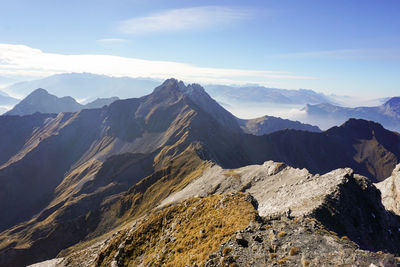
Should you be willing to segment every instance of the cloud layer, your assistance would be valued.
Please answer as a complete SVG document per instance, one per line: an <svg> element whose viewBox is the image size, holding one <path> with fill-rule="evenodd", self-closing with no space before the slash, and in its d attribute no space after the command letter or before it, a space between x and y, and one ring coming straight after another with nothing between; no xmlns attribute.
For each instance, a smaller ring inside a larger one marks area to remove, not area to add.
<svg viewBox="0 0 400 267"><path fill-rule="evenodd" d="M200 7L173 9L151 14L147 16L134 18L123 21L118 24L117 29L120 33L129 34L137 34L163 32L161 33L209 28L218 25L225 25L244 20L251 17L253 12L251 10L247 10L235 8L216 6L204 6Z"/></svg>
<svg viewBox="0 0 400 267"><path fill-rule="evenodd" d="M314 77L297 75L286 72L263 70L254 70L211 68L201 67L193 65L176 62L160 61L155 61L107 55L69 55L49 53L23 45L4 44L0 44L0 76L14 76L43 77L59 73L74 72L87 72L119 77L125 76L130 77L140 77L159 78L163 79L173 77L189 82L212 83L237 84L252 83L257 82L261 84L273 80L281 80L285 79L304 80L317 79Z"/></svg>

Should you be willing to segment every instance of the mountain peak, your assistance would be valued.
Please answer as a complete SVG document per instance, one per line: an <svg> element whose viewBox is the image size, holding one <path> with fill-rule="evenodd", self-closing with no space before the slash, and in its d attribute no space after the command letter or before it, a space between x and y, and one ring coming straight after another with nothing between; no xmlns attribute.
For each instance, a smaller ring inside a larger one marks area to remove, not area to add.
<svg viewBox="0 0 400 267"><path fill-rule="evenodd" d="M35 95L50 95L48 91L42 88L39 88L31 92L28 96Z"/></svg>
<svg viewBox="0 0 400 267"><path fill-rule="evenodd" d="M181 89L185 87L186 87L184 83L183 82L183 81L175 79L176 78L170 78L166 80L162 83L162 85L160 86L165 87L176 88Z"/></svg>
<svg viewBox="0 0 400 267"><path fill-rule="evenodd" d="M387 106L396 106L400 105L400 97L393 97L391 98L387 101L386 101L384 105Z"/></svg>
<svg viewBox="0 0 400 267"><path fill-rule="evenodd" d="M165 99L172 97L183 97L188 99L198 107L208 114L221 124L224 128L228 129L233 132L242 132L237 122L235 117L229 112L220 106L215 100L211 98L201 85L195 83L186 85L182 81L172 78L166 80L159 86L154 89L152 96L153 97Z"/></svg>
<svg viewBox="0 0 400 267"><path fill-rule="evenodd" d="M392 97L384 104L384 108L385 108L387 113L392 114L395 116L399 116L400 112L400 97Z"/></svg>
<svg viewBox="0 0 400 267"><path fill-rule="evenodd" d="M172 78L168 78L170 79L165 80L162 84L154 89L153 93L158 93L163 92L161 93L170 92L185 92L186 88L185 84L181 81L176 80L178 79Z"/></svg>
<svg viewBox="0 0 400 267"><path fill-rule="evenodd" d="M42 88L38 88L31 93L13 108L13 109L6 113L6 115L24 115L33 114L37 112L44 113L55 113L71 111L77 111L83 107L80 104L76 102L76 100L71 97L65 97L59 98L56 96L51 94L46 90Z"/></svg>
<svg viewBox="0 0 400 267"><path fill-rule="evenodd" d="M339 126L346 129L351 129L357 131L364 131L369 132L370 130L383 129L383 126L380 124L373 121L372 121L361 119L349 118L351 119L347 120L342 126Z"/></svg>

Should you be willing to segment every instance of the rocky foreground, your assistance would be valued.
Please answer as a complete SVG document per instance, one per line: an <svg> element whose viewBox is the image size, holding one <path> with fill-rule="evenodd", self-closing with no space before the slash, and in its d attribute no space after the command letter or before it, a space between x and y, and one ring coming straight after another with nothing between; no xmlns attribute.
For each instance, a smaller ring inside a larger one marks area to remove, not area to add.
<svg viewBox="0 0 400 267"><path fill-rule="evenodd" d="M400 260L398 256L400 252L400 218L398 214L398 183L400 164L394 171L391 177L375 185L366 178L356 174L350 169L339 169L323 175L312 175L306 170L292 168L280 163L270 161L260 165L254 165L236 169L224 169L216 165L211 166L184 188L164 199L154 211L107 236L59 254L60 258L36 266L198 266L400 266Z"/></svg>

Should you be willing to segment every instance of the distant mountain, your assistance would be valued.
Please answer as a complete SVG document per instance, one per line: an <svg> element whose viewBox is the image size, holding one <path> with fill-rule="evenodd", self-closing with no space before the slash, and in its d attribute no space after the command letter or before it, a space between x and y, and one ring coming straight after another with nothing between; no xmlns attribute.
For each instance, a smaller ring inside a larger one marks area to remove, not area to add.
<svg viewBox="0 0 400 267"><path fill-rule="evenodd" d="M259 118L246 120L242 119L238 119L239 124L242 129L246 133L257 135L262 135L285 129L290 129L307 131L314 132L322 132L317 126L315 126L308 124L304 124L298 121L293 121L285 119L282 119L278 117L268 116L264 116Z"/></svg>
<svg viewBox="0 0 400 267"><path fill-rule="evenodd" d="M59 98L53 95L49 94L46 90L39 88L34 91L25 98L19 103L11 110L4 115L25 115L32 114L37 112L44 113L55 113L71 111L76 111L80 110L82 106L71 97L65 97Z"/></svg>
<svg viewBox="0 0 400 267"><path fill-rule="evenodd" d="M0 85L4 85L11 84L16 82L16 80L12 78L1 76L0 77Z"/></svg>
<svg viewBox="0 0 400 267"><path fill-rule="evenodd" d="M35 90L14 107L13 109L5 113L4 115L28 115L33 114L37 112L42 113L51 113L70 112L74 112L86 108L99 108L109 104L119 99L117 97L97 99L96 100L85 105L81 105L73 98L69 96L58 98L57 96L50 94L44 89L39 88Z"/></svg>
<svg viewBox="0 0 400 267"><path fill-rule="evenodd" d="M314 105L308 105L303 109L306 113L305 121L313 124L320 125L324 128L334 125L338 125L351 118L357 118L375 121L381 124L385 127L392 130L400 131L400 97L393 97L388 100L382 105L374 107L360 107L352 108L342 107L326 103Z"/></svg>
<svg viewBox="0 0 400 267"><path fill-rule="evenodd" d="M98 98L93 101L88 103L89 104L83 105L84 108L89 109L96 108L100 108L104 106L108 105L120 99L117 97L111 97L109 98Z"/></svg>
<svg viewBox="0 0 400 267"><path fill-rule="evenodd" d="M25 97L27 95L31 92L32 88L46 88L51 94L58 95L67 95L79 99L93 100L94 97L107 98L117 96L120 98L126 98L139 97L151 93L152 89L160 84L160 81L145 78L113 77L103 75L99 75L87 73L66 73L64 74L58 74L48 77L42 79L25 82L16 83L4 89L4 91Z"/></svg>
<svg viewBox="0 0 400 267"><path fill-rule="evenodd" d="M0 116L0 266L23 266L58 256L70 255L77 250L95 245L94 241L102 236L113 238L110 247L102 246L102 254L93 258L101 266L109 266L104 261L113 260L107 254L120 244L109 231L116 231L124 226L140 225L144 215L151 214L158 215L152 212L162 201L176 192L180 192L199 177L208 174L211 166L216 164L228 171L220 176L226 180L210 179L211 186L200 183L200 188L210 188L207 193L219 192L230 181L240 193L263 184L268 189L275 201L279 201L279 195L289 188L313 191L318 184L311 175L291 179L293 187L286 187L279 174L274 180L281 181L278 187L271 191L267 180L262 180L264 176L258 175L252 180L245 180L232 169L252 164L262 164L268 160L283 162L297 168L307 168L311 174L323 174L338 168L350 167L373 181L383 180L389 176L400 159L400 135L385 129L379 124L363 120L350 120L343 125L320 133L296 130L283 130L260 136L243 133L236 118L221 107L198 84L186 85L174 79L168 79L147 96L116 101L102 109L84 109L76 113L42 114L37 113L26 116ZM329 175L320 181L326 182L332 193L326 203L330 206L319 205L312 209L322 215L328 212L334 226L342 233L348 233L353 227L364 230L348 236L366 244L384 230L380 222L387 222L386 213L379 207L379 203L371 204L363 200L374 201L379 197L365 178L353 179L347 172L342 175ZM146 223L139 235L145 239L122 239L135 241L134 245L127 245L127 253L131 253L142 244L145 249L148 240L156 241L157 234L147 240L147 234L157 233L158 229ZM218 201L204 204L224 215L220 219L226 219L224 210L243 214L240 209L243 205L234 199L229 209L219 195ZM379 219L372 228L356 226L363 223L356 220L359 211L351 203L364 202L361 218L371 221L370 210L377 210L376 215ZM192 229L196 240L211 234L202 223ZM355 220L341 228L342 215L336 214L344 210L343 217L350 213ZM269 175L277 174L283 164L264 168ZM160 215L154 222L160 227L172 217ZM189 206L188 215L197 217L196 210L205 205ZM304 198L307 202L316 201L322 200L318 197ZM164 241L173 246L174 236L170 236ZM391 248L385 243L379 243L379 249ZM215 229L219 229L225 225L216 221ZM389 233L386 228L386 233L377 240L385 239ZM230 222L237 222L239 218L235 215ZM354 195L348 193L353 187L356 191ZM361 190L368 190L367 195L363 194ZM298 172L289 171L289 176ZM364 229L373 229L372 233Z"/></svg>
<svg viewBox="0 0 400 267"><path fill-rule="evenodd" d="M14 105L19 102L19 100L10 96L7 94L1 91L0 92L0 106L9 106Z"/></svg>
<svg viewBox="0 0 400 267"><path fill-rule="evenodd" d="M314 104L326 102L331 103L332 101L329 96L309 90L304 89L292 90L273 88L269 88L261 86L240 86L214 85L208 85L204 87L208 93L215 99L223 101L228 101L230 100L246 102L267 102L281 104Z"/></svg>

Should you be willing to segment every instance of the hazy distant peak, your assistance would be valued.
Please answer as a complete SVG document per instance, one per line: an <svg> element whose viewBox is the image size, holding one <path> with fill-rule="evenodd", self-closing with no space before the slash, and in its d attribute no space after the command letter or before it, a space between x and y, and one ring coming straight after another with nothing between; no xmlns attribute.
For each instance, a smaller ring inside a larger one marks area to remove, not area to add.
<svg viewBox="0 0 400 267"><path fill-rule="evenodd" d="M74 112L83 109L87 109L100 108L113 102L119 99L118 97L104 98L98 98L94 101L84 105L79 104L74 98L70 96L58 97L50 93L46 90L42 88L38 88L31 93L13 108L13 109L6 113L6 115L26 115L33 114L37 112L44 113Z"/></svg>
<svg viewBox="0 0 400 267"><path fill-rule="evenodd" d="M42 88L39 88L33 91L27 96L32 95L50 95L47 90L46 90Z"/></svg>
<svg viewBox="0 0 400 267"><path fill-rule="evenodd" d="M400 97L393 97L391 98L387 101L386 101L384 105L387 106L396 106L400 105Z"/></svg>

